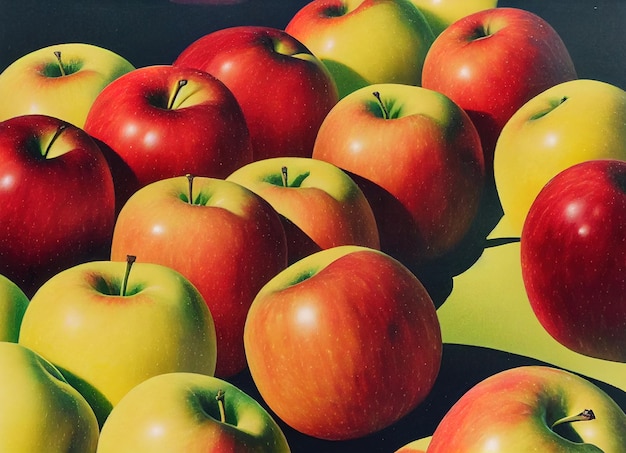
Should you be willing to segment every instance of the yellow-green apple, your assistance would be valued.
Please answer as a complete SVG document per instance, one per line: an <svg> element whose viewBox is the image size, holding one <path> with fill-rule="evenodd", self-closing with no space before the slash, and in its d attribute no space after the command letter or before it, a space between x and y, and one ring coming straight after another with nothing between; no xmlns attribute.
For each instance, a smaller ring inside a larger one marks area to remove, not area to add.
<svg viewBox="0 0 626 453"><path fill-rule="evenodd" d="M249 307L260 288L275 275L287 266L287 244L284 230L279 215L264 199L239 184L215 178L195 177L189 175L158 181L142 188L130 198L119 214L113 236L111 254L112 260L120 260L127 253L132 253L143 261L161 264L177 270L191 281L203 296L213 316L217 335L218 354L216 376L229 377L245 369L246 363L243 342L243 329Z"/></svg>
<svg viewBox="0 0 626 453"><path fill-rule="evenodd" d="M431 438L430 436L426 438L417 439L406 444L397 449L394 453L426 453L428 444Z"/></svg>
<svg viewBox="0 0 626 453"><path fill-rule="evenodd" d="M499 7L473 13L456 21L441 33L431 47L425 59L423 69L422 86L445 94L467 112L476 126L482 141L487 176L493 172L493 156L496 142L501 130L513 114L527 101L551 86L577 78L573 62L567 48L556 30L542 18L531 12L517 8Z"/></svg>
<svg viewBox="0 0 626 453"><path fill-rule="evenodd" d="M526 216L533 201L545 184L560 171L580 162L593 159L614 158L626 160L626 91L607 82L585 79L579 79L559 84L542 92L525 103L510 119L504 127L497 142L494 160L494 174L496 186L505 216L512 229L509 234L519 236Z"/></svg>
<svg viewBox="0 0 626 453"><path fill-rule="evenodd" d="M111 410L129 390L149 377L167 372L184 371L213 375L216 363L216 338L213 320L204 300L195 287L179 273L165 266L142 262L132 265L135 257L130 255L126 262L98 261L80 264L56 274L43 285L32 298L23 318L18 344L31 348L58 367L69 383L82 393L93 408L101 426Z"/></svg>
<svg viewBox="0 0 626 453"><path fill-rule="evenodd" d="M441 256L458 244L468 230L476 214L484 183L484 165L479 135L468 115L445 95L421 87L399 84L378 84L362 88L341 99L328 115L320 128L313 152L313 158L327 161L350 173L361 187L373 210L378 226L382 250L409 265Z"/></svg>
<svg viewBox="0 0 626 453"><path fill-rule="evenodd" d="M435 38L446 28L454 22L473 13L497 7L498 0L410 0L414 5L418 7L428 22L432 30Z"/></svg>
<svg viewBox="0 0 626 453"><path fill-rule="evenodd" d="M626 362L626 281L623 276L626 256L626 161L604 159L585 161L567 168L552 178L539 193L530 208L521 235L521 258L522 274L529 301L540 322L557 341L577 352L602 359Z"/></svg>
<svg viewBox="0 0 626 453"><path fill-rule="evenodd" d="M314 253L291 265L275 277L261 289L253 302L245 325L244 342L251 376L262 397L272 411L291 427L307 435L322 439L343 440L365 436L391 425L417 407L430 392L439 371L442 353L440 330L433 302L418 278L398 261L383 252L361 246L340 246Z"/></svg>
<svg viewBox="0 0 626 453"><path fill-rule="evenodd" d="M102 429L97 449L97 453L170 453L174 452L203 453L249 452L253 453L289 453L290 449L282 430L265 408L249 395L229 382L215 377L194 373L175 372L152 377L133 388L112 411Z"/></svg>
<svg viewBox="0 0 626 453"><path fill-rule="evenodd" d="M0 97L3 101L0 107L0 121L16 116L31 114L41 114L56 117L82 128L92 103L105 86L120 76L135 69L133 65L120 55L110 50L94 45L83 43L64 43L45 47L31 52L17 59L0 73Z"/></svg>
<svg viewBox="0 0 626 453"><path fill-rule="evenodd" d="M19 337L19 332L23 316L29 302L28 298L18 285L3 275L0 275L0 341L13 342L17 342Z"/></svg>
<svg viewBox="0 0 626 453"><path fill-rule="evenodd" d="M357 89L368 85L382 83L396 83L414 85L421 85L423 62L434 39L433 33L423 14L408 0L314 0L303 6L290 20L284 30L305 44L324 64L330 72L336 84L340 98Z"/></svg>
<svg viewBox="0 0 626 453"><path fill-rule="evenodd" d="M626 414L612 398L590 381L567 371L547 366L527 365L502 371L483 380L470 389L450 408L437 427L427 448L428 453L498 453L538 451L548 453L602 452L607 453L622 453L626 444Z"/></svg>
<svg viewBox="0 0 626 453"><path fill-rule="evenodd" d="M2 229L0 236L0 272L15 283L30 297L41 284L61 270L84 261L108 256L115 218L115 196L112 176L106 160L94 140L81 129L60 119L45 115L23 115L0 122L0 214Z"/></svg>
<svg viewBox="0 0 626 453"><path fill-rule="evenodd" d="M95 453L99 434L99 428L95 414L83 396L67 382L58 369L38 354L28 348L12 342L0 342L0 420L0 450L4 452L26 452L73 453Z"/></svg>
<svg viewBox="0 0 626 453"><path fill-rule="evenodd" d="M154 65L136 69L112 82L97 97L90 110L84 126L85 131L108 146L115 155L111 158L113 174L116 185L119 210L125 201L138 189L152 182L189 173L210 177L223 178L236 169L252 160L252 150L247 124L237 100L226 86L210 74L193 69L168 65Z"/></svg>
<svg viewBox="0 0 626 453"><path fill-rule="evenodd" d="M328 70L316 56L300 42L283 30L262 26L236 26L217 30L198 39L186 47L176 58L174 65L190 67L209 72L223 82L236 97L243 111L249 128L255 160L283 156L310 157L318 128L326 115L338 99L337 88Z"/></svg>
<svg viewBox="0 0 626 453"><path fill-rule="evenodd" d="M321 160L301 157L280 157L265 159L253 162L237 170L226 178L251 190L266 200L281 216L287 237L288 262L292 263L317 251L341 245L358 245L379 249L380 245L377 227L373 212L364 194L354 180L346 173L334 165Z"/></svg>

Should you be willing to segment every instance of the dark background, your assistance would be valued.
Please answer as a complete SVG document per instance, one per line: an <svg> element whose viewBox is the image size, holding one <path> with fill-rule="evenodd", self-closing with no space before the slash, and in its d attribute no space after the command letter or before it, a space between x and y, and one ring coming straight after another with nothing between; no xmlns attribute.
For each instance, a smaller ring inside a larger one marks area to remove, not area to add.
<svg viewBox="0 0 626 453"><path fill-rule="evenodd" d="M201 36L217 29L237 25L262 25L284 28L288 21L308 1L249 0L241 4L222 7L174 4L167 0L121 1L86 1L0 0L0 71L20 56L42 47L65 42L85 42L107 48L123 56L137 67L153 64L170 64L185 47ZM330 442L309 438L282 424L294 453L317 452L391 452L411 440L432 434L439 420L454 402L473 385L489 375L510 367L540 363L530 359L487 349L446 344L440 376L432 392L424 403L400 422L367 438L344 442ZM626 1L560 0L522 0L516 1L500 1L499 6L519 7L536 13L549 22L562 37L574 61L580 78L592 78L612 83L626 90L626 42L622 28L626 23ZM248 374L244 372L231 381L258 399L258 394ZM626 409L626 392L598 382L622 407Z"/></svg>

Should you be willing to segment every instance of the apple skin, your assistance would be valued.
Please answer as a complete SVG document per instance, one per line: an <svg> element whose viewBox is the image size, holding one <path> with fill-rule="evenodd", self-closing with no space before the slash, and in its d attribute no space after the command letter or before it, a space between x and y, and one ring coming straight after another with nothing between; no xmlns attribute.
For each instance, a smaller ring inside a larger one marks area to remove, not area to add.
<svg viewBox="0 0 626 453"><path fill-rule="evenodd" d="M287 266L287 244L283 227L277 213L265 200L239 184L221 179L200 177L193 178L193 204L189 203L189 181L185 176L158 181L142 188L130 198L118 216L112 241L111 260L121 260L128 253L135 255L142 261L160 264L177 270L191 281L203 296L213 316L218 340L218 354L216 376L227 378L247 368L243 342L243 329L249 307L260 288L275 275Z"/></svg>
<svg viewBox="0 0 626 453"><path fill-rule="evenodd" d="M549 453L591 452L620 453L626 444L626 415L611 397L591 382L575 374L556 368L544 366L522 366L500 372L481 381L464 394L445 415L436 429L427 449L428 453L500 452L525 451L539 451ZM595 415L595 420L571 422L551 430L551 424L563 417L576 415L586 409L591 409Z"/></svg>
<svg viewBox="0 0 626 453"><path fill-rule="evenodd" d="M19 332L23 316L29 303L29 299L21 289L13 282L3 275L0 275L0 342L17 342L19 337Z"/></svg>
<svg viewBox="0 0 626 453"><path fill-rule="evenodd" d="M290 449L282 431L271 416L257 401L234 385L215 377L193 373L176 372L159 375L146 380L131 390L113 410L102 428L97 453L169 453L173 452L208 453L289 453ZM218 407L217 396L221 390L224 394L225 422L222 422Z"/></svg>
<svg viewBox="0 0 626 453"><path fill-rule="evenodd" d="M496 142L503 127L515 112L528 100L554 85L578 78L570 55L561 38L551 25L535 14L518 8L499 7L473 13L453 23L441 33L431 47L425 59L422 77L422 86L442 93L449 97L468 113L480 135L485 156L486 173L491 177Z"/></svg>
<svg viewBox="0 0 626 453"><path fill-rule="evenodd" d="M174 65L190 67L209 72L223 82L236 97L243 111L250 131L254 160L285 156L310 157L318 128L326 115L338 99L337 89L331 75L319 59L299 41L284 31L276 28L259 26L236 26L218 30L203 36L185 48L174 61Z"/></svg>
<svg viewBox="0 0 626 453"><path fill-rule="evenodd" d="M98 442L99 428L94 412L80 393L68 384L58 369L38 354L27 348L13 342L0 342L0 400L2 404L0 411L0 450L4 452L26 452L43 451L51 453L94 453Z"/></svg>
<svg viewBox="0 0 626 453"><path fill-rule="evenodd" d="M522 232L520 245L523 281L533 310L544 328L560 343L579 353L602 359L626 362L626 283L623 276L623 269L626 259L626 161L603 159L582 162L560 172L546 184L532 204Z"/></svg>
<svg viewBox="0 0 626 453"><path fill-rule="evenodd" d="M20 287L28 297L32 296L38 287L59 271L85 261L108 256L115 219L115 196L112 176L106 160L95 142L81 129L57 118L44 115L25 115L0 122L0 206L0 222L2 229L0 236L0 272Z"/></svg>
<svg viewBox="0 0 626 453"><path fill-rule="evenodd" d="M105 48L85 43L64 43L45 47L31 52L16 60L0 73L0 97L3 101L0 107L0 122L12 117L30 114L41 114L59 118L80 128L84 127L84 122L92 103L105 86L122 75L135 69L133 65L121 56ZM54 52L60 52L66 75L62 75Z"/></svg>
<svg viewBox="0 0 626 453"><path fill-rule="evenodd" d="M479 136L468 115L446 96L424 88L399 84L378 84L360 89L343 98L329 113L320 128L312 157L329 162L348 172L359 184L372 208L377 222L382 250L410 266L441 256L460 242L475 217L484 185L484 164ZM379 92L391 118L385 118L373 92Z"/></svg>
<svg viewBox="0 0 626 453"><path fill-rule="evenodd" d="M397 449L394 453L426 453L427 444L425 439L418 439L408 443Z"/></svg>
<svg viewBox="0 0 626 453"><path fill-rule="evenodd" d="M225 179L246 187L266 200L281 216L287 237L288 247L288 262L291 263L320 250L342 245L358 245L378 249L380 245L377 226L372 209L360 188L349 175L330 163L316 159L295 157L265 159L256 161L237 170ZM282 184L282 168L287 170L287 187Z"/></svg>
<svg viewBox="0 0 626 453"><path fill-rule="evenodd" d="M460 19L473 13L497 7L498 0L410 0L414 5L419 8L429 24L434 35L436 37L446 28L451 24Z"/></svg>
<svg viewBox="0 0 626 453"><path fill-rule="evenodd" d="M579 79L559 84L544 91L525 103L510 119L504 127L497 142L494 160L494 174L496 186L505 216L511 227L509 234L519 236L529 209L534 199L546 183L558 173L568 167L586 160L613 158L626 160L626 91L616 86L598 80Z"/></svg>
<svg viewBox="0 0 626 453"><path fill-rule="evenodd" d="M19 339L19 344L30 348L54 364L91 405L101 426L111 410L129 390L149 377L167 372L184 371L212 375L215 369L217 348L214 322L203 298L194 286L178 272L164 266L143 262L135 263L129 275L126 295L121 295L122 283L127 264L123 262L95 261L78 265L59 273L47 281L32 298L23 318Z"/></svg>
<svg viewBox="0 0 626 453"><path fill-rule="evenodd" d="M286 32L302 42L323 62L330 72L337 86L340 98L367 85L383 83L396 83L420 86L421 82L423 62L434 39L430 26L419 10L408 0L314 0L303 6L291 19L285 27Z"/></svg>
<svg viewBox="0 0 626 453"><path fill-rule="evenodd" d="M340 440L362 437L389 426L415 408L429 393L439 372L442 350L440 330L433 302L419 280L398 261L380 251L358 246L340 246L318 252L293 264L275 277L260 290L251 307L245 324L244 343L250 371L255 384L270 409L288 425L305 434L321 439Z"/></svg>
<svg viewBox="0 0 626 453"><path fill-rule="evenodd" d="M118 193L118 209L138 189L152 182L189 173L210 177L223 178L236 169L252 160L252 150L247 124L237 100L226 86L212 75L196 70L168 65L154 65L137 69L119 78L105 88L94 102L85 123L85 131L108 146L122 160L112 167ZM178 85L182 79L188 82L175 95ZM123 174L125 178L115 178Z"/></svg>

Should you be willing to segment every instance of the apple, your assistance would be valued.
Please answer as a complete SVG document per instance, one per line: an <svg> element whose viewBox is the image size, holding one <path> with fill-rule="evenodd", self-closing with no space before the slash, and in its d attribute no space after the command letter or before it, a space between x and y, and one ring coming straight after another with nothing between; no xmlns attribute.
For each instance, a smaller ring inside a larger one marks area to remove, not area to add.
<svg viewBox="0 0 626 453"><path fill-rule="evenodd" d="M271 280L260 290L250 308L244 331L244 344L250 372L258 391L271 410L287 424L296 430L313 437L332 440L344 440L366 436L391 425L417 407L429 393L439 372L442 353L440 330L433 301L417 277L398 261L383 252L360 246L339 246L314 253L291 265Z"/></svg>
<svg viewBox="0 0 626 453"><path fill-rule="evenodd" d="M306 45L328 68L337 86L340 98L364 86L382 83L396 83L420 86L422 79L422 68L427 53L434 39L433 33L425 17L409 0L315 0L306 4L293 16L284 30Z"/></svg>
<svg viewBox="0 0 626 453"><path fill-rule="evenodd" d="M414 440L404 445L397 449L394 453L426 453L428 444L430 440L430 437L427 438Z"/></svg>
<svg viewBox="0 0 626 453"><path fill-rule="evenodd" d="M429 50L423 65L422 86L445 94L467 112L477 128L482 141L486 172L490 180L493 170L494 149L501 130L514 113L527 101L553 85L577 78L575 68L567 48L559 35L552 26L536 14L517 8L499 7L473 13L453 23L440 34Z"/></svg>
<svg viewBox="0 0 626 453"><path fill-rule="evenodd" d="M19 337L19 331L24 313L29 303L29 299L19 287L19 286L3 275L0 275L0 341L11 342L17 342Z"/></svg>
<svg viewBox="0 0 626 453"><path fill-rule="evenodd" d="M250 131L254 160L284 156L310 157L318 128L326 115L338 99L337 89L331 75L319 59L299 41L283 30L261 26L236 26L217 30L199 38L183 49L174 62L176 66L190 67L209 72L223 82L236 97L243 111Z"/></svg>
<svg viewBox="0 0 626 453"><path fill-rule="evenodd" d="M234 385L215 377L195 373L175 372L152 377L133 388L112 411L102 429L98 446L98 453L144 452L157 453L185 452L196 453L253 452L258 453L289 453L290 449L283 432L271 416L257 401Z"/></svg>
<svg viewBox="0 0 626 453"><path fill-rule="evenodd" d="M558 173L568 167L586 160L612 158L626 160L626 91L609 83L587 79L579 79L561 83L542 92L525 103L510 119L504 127L497 142L494 160L494 174L496 186L504 212L512 229L509 234L519 236L529 209L534 199L546 183Z"/></svg>
<svg viewBox="0 0 626 453"><path fill-rule="evenodd" d="M0 122L0 212L2 231L0 235L0 273L16 283L29 298L41 284L58 272L79 263L108 255L115 219L115 196L112 176L106 160L95 142L81 129L60 119L45 115L23 115Z"/></svg>
<svg viewBox="0 0 626 453"><path fill-rule="evenodd" d="M356 180L365 194L373 210L378 226L382 250L408 265L440 257L459 243L468 230L476 214L484 185L484 163L479 136L468 115L445 95L420 87L398 84L378 84L362 88L341 99L328 115L320 128L312 157L329 162L350 173Z"/></svg>
<svg viewBox="0 0 626 453"><path fill-rule="evenodd" d="M27 114L41 114L56 117L82 128L88 112L94 100L104 87L120 76L135 69L131 63L115 52L98 46L84 43L62 43L35 50L19 58L13 62L0 73L0 121Z"/></svg>
<svg viewBox="0 0 626 453"><path fill-rule="evenodd" d="M265 283L287 266L287 244L283 227L276 211L262 198L239 184L215 178L195 177L190 175L158 181L142 188L130 198L119 214L115 227L111 250L111 260L121 260L126 253L133 253L142 261L156 263L173 268L190 280L202 295L213 316L217 337L217 361L216 376L230 377L246 369L246 361L243 343L243 329L248 310L256 294Z"/></svg>
<svg viewBox="0 0 626 453"><path fill-rule="evenodd" d="M4 452L26 452L69 453L74 452L95 453L100 429L93 411L87 402L77 390L70 386L58 369L38 354L27 348L15 343L1 341L0 346L0 402L0 450Z"/></svg>
<svg viewBox="0 0 626 453"><path fill-rule="evenodd" d="M626 259L626 161L603 159L586 161L567 168L552 178L539 193L531 206L522 231L520 248L523 279L530 303L537 317L548 333L565 346L579 353L603 359L626 362L626 283L623 270Z"/></svg>
<svg viewBox="0 0 626 453"><path fill-rule="evenodd" d="M216 337L212 316L199 292L187 279L173 269L152 263L138 262L133 266L135 256L129 255L126 262L98 261L80 264L57 274L47 281L32 298L23 318L18 344L32 349L54 364L71 384L85 397L94 410L101 426L111 410L131 388L152 376L168 372L180 371L195 372L213 375L216 364Z"/></svg>
<svg viewBox="0 0 626 453"><path fill-rule="evenodd" d="M108 146L120 159L121 163L113 168L113 176L131 173L129 177L115 179L118 190L118 209L138 189L152 182L189 173L210 177L223 178L236 169L252 160L252 150L247 124L237 100L226 86L210 74L193 69L168 65L154 65L136 69L114 81L101 92L93 103L85 123L85 131Z"/></svg>
<svg viewBox="0 0 626 453"><path fill-rule="evenodd" d="M593 452L616 453L622 452L626 443L626 415L613 399L590 381L567 371L547 366L529 365L505 370L483 380L466 392L449 410L438 425L427 448L428 453L460 452L488 452L537 451L549 453L566 452Z"/></svg>
<svg viewBox="0 0 626 453"><path fill-rule="evenodd" d="M422 12L429 24L435 37L436 37L446 28L451 24L460 19L473 13L497 7L498 0L410 0Z"/></svg>
<svg viewBox="0 0 626 453"><path fill-rule="evenodd" d="M253 162L237 170L226 178L251 190L266 200L281 216L287 237L288 247L288 262L292 263L317 251L341 245L359 245L377 249L380 247L377 225L373 212L364 194L352 178L336 166L322 160L300 157L282 157L265 159Z"/></svg>

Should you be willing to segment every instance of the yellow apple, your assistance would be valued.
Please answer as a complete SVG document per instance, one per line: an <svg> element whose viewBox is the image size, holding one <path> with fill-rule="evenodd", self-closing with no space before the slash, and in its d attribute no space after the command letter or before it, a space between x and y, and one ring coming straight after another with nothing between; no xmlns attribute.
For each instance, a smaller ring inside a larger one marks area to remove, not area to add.
<svg viewBox="0 0 626 453"><path fill-rule="evenodd" d="M414 5L418 7L427 20L432 30L435 37L439 35L449 25L457 20L474 13L480 11L497 7L498 0L410 0Z"/></svg>
<svg viewBox="0 0 626 453"><path fill-rule="evenodd" d="M0 275L0 341L14 342L18 341L21 322L25 311L29 303L29 299L21 289L12 281L3 275Z"/></svg>

